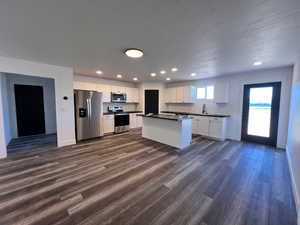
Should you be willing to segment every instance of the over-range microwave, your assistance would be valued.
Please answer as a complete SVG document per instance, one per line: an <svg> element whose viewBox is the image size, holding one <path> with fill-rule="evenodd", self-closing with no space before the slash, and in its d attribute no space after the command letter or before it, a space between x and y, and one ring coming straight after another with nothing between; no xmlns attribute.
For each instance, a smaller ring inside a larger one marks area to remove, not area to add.
<svg viewBox="0 0 300 225"><path fill-rule="evenodd" d="M112 91L111 96L111 102L122 103L126 102L126 94L124 93L113 93Z"/></svg>

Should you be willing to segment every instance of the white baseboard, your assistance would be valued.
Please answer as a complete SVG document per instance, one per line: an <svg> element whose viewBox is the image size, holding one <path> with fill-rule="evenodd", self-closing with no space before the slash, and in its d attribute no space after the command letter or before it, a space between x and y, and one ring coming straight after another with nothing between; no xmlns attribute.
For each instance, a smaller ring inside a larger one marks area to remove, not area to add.
<svg viewBox="0 0 300 225"><path fill-rule="evenodd" d="M3 159L7 157L7 153L6 152L2 154L0 154L0 159Z"/></svg>
<svg viewBox="0 0 300 225"><path fill-rule="evenodd" d="M76 140L74 139L70 139L68 140L58 141L58 147L62 147L76 144Z"/></svg>
<svg viewBox="0 0 300 225"><path fill-rule="evenodd" d="M292 184L293 195L294 197L296 208L297 213L297 217L298 225L300 225L300 210L299 206L300 202L299 193L297 192L298 188L297 190L297 185L295 181L295 176L292 169L292 163L289 153L288 155L289 150L288 152L288 146L286 146L286 151L287 155L288 165L290 173Z"/></svg>

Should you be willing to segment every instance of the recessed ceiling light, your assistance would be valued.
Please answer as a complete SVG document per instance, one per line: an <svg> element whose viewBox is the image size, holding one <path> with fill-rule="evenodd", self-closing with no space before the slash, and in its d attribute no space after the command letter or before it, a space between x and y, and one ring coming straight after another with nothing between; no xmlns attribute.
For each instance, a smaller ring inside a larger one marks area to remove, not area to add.
<svg viewBox="0 0 300 225"><path fill-rule="evenodd" d="M97 70L96 73L100 75L103 73L101 70Z"/></svg>
<svg viewBox="0 0 300 225"><path fill-rule="evenodd" d="M173 72L177 72L178 70L179 69L175 67L170 70Z"/></svg>
<svg viewBox="0 0 300 225"><path fill-rule="evenodd" d="M122 75L120 74L115 75L118 77L116 78L122 78Z"/></svg>
<svg viewBox="0 0 300 225"><path fill-rule="evenodd" d="M261 61L257 61L252 64L255 66L259 66L263 64L263 62Z"/></svg>
<svg viewBox="0 0 300 225"><path fill-rule="evenodd" d="M160 73L162 74L166 74L166 71L165 70L161 70Z"/></svg>
<svg viewBox="0 0 300 225"><path fill-rule="evenodd" d="M172 79L168 77L167 76L166 80L169 81Z"/></svg>
<svg viewBox="0 0 300 225"><path fill-rule="evenodd" d="M144 54L142 50L134 48L130 48L132 49L127 49L126 48L125 53L128 57L135 58L139 58L143 56Z"/></svg>
<svg viewBox="0 0 300 225"><path fill-rule="evenodd" d="M191 76L196 76L196 73L191 73Z"/></svg>
<svg viewBox="0 0 300 225"><path fill-rule="evenodd" d="M133 78L134 81L138 81L138 78L136 77Z"/></svg>
<svg viewBox="0 0 300 225"><path fill-rule="evenodd" d="M156 75L156 73L151 73L150 75L153 77L157 76Z"/></svg>

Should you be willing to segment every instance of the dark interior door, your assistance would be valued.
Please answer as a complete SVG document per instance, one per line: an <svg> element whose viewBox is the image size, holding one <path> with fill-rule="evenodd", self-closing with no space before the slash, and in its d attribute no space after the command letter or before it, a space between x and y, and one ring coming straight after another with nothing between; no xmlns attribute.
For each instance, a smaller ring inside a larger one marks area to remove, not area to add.
<svg viewBox="0 0 300 225"><path fill-rule="evenodd" d="M16 111L18 131L18 136L25 136L41 134L45 134L45 122L44 107L43 90L43 86L19 85L15 85L15 93Z"/></svg>
<svg viewBox="0 0 300 225"><path fill-rule="evenodd" d="M160 113L159 112L159 90L145 90L145 114L151 113L156 114Z"/></svg>
<svg viewBox="0 0 300 225"><path fill-rule="evenodd" d="M242 124L242 140L252 142L276 146L278 130L278 125L280 102L281 86L281 82L275 82L271 83L266 83L245 85L244 88L243 109Z"/></svg>

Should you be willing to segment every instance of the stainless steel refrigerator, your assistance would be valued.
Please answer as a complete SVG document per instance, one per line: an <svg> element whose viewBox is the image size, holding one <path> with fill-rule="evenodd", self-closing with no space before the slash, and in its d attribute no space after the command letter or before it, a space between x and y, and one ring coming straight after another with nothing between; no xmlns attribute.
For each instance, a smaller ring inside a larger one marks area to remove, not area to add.
<svg viewBox="0 0 300 225"><path fill-rule="evenodd" d="M75 90L74 93L75 110L76 122L76 135L77 141L89 139L98 137L103 136L101 119L102 115L102 93L94 91Z"/></svg>

